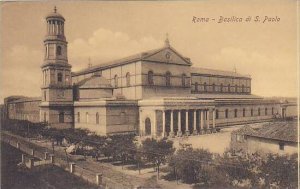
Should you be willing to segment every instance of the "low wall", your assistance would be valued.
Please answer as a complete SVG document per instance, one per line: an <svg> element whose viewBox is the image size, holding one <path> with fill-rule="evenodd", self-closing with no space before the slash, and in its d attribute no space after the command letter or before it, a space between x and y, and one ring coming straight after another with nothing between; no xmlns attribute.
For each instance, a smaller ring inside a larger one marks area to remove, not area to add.
<svg viewBox="0 0 300 189"><path fill-rule="evenodd" d="M85 169L77 165L72 165L74 166L72 170L71 169L72 164L62 157L57 156L53 156L53 161L54 165L58 166L71 173L93 184L99 185L105 187L103 188L112 189L130 189L135 187L133 186L124 186L124 185L112 180L112 179L102 176L102 174L98 172L97 173L93 171ZM41 160L45 160L45 152L46 152L50 151L46 148L39 146L28 141L25 138L6 132L1 131L1 140L6 143L14 147L27 154L28 154L29 157L33 158L37 158ZM34 165L42 164L42 163L38 161L40 163L35 163Z"/></svg>

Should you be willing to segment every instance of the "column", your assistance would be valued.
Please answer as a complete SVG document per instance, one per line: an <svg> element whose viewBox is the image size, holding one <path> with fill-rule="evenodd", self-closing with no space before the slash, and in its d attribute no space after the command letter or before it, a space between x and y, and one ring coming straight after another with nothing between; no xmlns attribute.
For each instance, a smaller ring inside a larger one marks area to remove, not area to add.
<svg viewBox="0 0 300 189"><path fill-rule="evenodd" d="M57 35L57 21L54 21L54 35Z"/></svg>
<svg viewBox="0 0 300 189"><path fill-rule="evenodd" d="M215 123L216 111L217 110L213 109L213 113L212 124L212 132L216 133L214 132L216 132Z"/></svg>
<svg viewBox="0 0 300 189"><path fill-rule="evenodd" d="M151 127L151 135L154 137L158 136L157 135L157 125L156 121L157 123L156 118L156 110L154 110L153 125L152 123L153 127Z"/></svg>
<svg viewBox="0 0 300 189"><path fill-rule="evenodd" d="M54 35L54 21L51 21L51 35Z"/></svg>
<svg viewBox="0 0 300 189"><path fill-rule="evenodd" d="M177 136L181 137L182 136L181 123L181 112L179 109L178 114L178 127Z"/></svg>
<svg viewBox="0 0 300 189"><path fill-rule="evenodd" d="M165 122L165 110L163 110L162 113L162 125L163 129L162 133L162 137L166 137L167 135L166 136L165 125L166 127Z"/></svg>
<svg viewBox="0 0 300 189"><path fill-rule="evenodd" d="M142 117L142 110L140 110L139 113L139 134L140 136L144 136L145 132L145 127Z"/></svg>
<svg viewBox="0 0 300 189"><path fill-rule="evenodd" d="M204 117L203 110L200 110L200 134L204 134L204 118L203 120Z"/></svg>
<svg viewBox="0 0 300 189"><path fill-rule="evenodd" d="M58 22L58 34L61 35L61 22Z"/></svg>
<svg viewBox="0 0 300 189"><path fill-rule="evenodd" d="M209 110L210 109L206 110L207 114L206 118L207 128L207 133L211 133L210 126L210 120L209 116L210 116Z"/></svg>
<svg viewBox="0 0 300 189"><path fill-rule="evenodd" d="M44 160L47 160L48 158L49 153L48 152L44 152Z"/></svg>
<svg viewBox="0 0 300 189"><path fill-rule="evenodd" d="M96 176L96 183L98 186L102 184L102 174L101 173L97 173Z"/></svg>
<svg viewBox="0 0 300 189"><path fill-rule="evenodd" d="M196 126L196 122L197 110L194 110L194 114L193 119L194 120L193 123L193 129L194 127L193 131L193 135L197 135L198 134Z"/></svg>
<svg viewBox="0 0 300 189"><path fill-rule="evenodd" d="M169 136L172 137L174 137L174 131L173 118L173 110L171 110L170 113L170 132Z"/></svg>
<svg viewBox="0 0 300 189"><path fill-rule="evenodd" d="M74 173L75 169L75 163L70 163L70 173Z"/></svg>
<svg viewBox="0 0 300 189"><path fill-rule="evenodd" d="M188 124L188 110L186 110L186 115L185 120L186 122L185 127L186 125L185 133L187 136L190 135Z"/></svg>
<svg viewBox="0 0 300 189"><path fill-rule="evenodd" d="M22 154L21 158L22 156L22 163L25 164L25 154Z"/></svg>

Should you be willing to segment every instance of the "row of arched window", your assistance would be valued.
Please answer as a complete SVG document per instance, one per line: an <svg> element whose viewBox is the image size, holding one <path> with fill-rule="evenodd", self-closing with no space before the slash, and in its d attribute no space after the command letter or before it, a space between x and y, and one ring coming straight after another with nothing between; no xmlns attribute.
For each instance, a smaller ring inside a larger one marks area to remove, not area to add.
<svg viewBox="0 0 300 189"><path fill-rule="evenodd" d="M171 86L171 76L172 76L171 72L167 71L165 74L165 85L167 86ZM148 83L149 85L153 85L154 83L153 75L153 71L149 71L148 74ZM184 88L184 86L188 86L187 82L187 78L186 74L182 74L181 77L181 84Z"/></svg>
<svg viewBox="0 0 300 189"><path fill-rule="evenodd" d="M204 82L203 85L203 89L206 93L208 90L208 86L206 82ZM195 82L195 92L198 92L199 90L199 83L197 82ZM225 86L222 85L224 84L220 84L220 92L224 92L223 91L225 87ZM210 86L212 86L212 91L215 92L216 90L216 86L214 83ZM227 86L227 91L230 92L231 92L231 89L232 87L229 83ZM245 91L245 87L243 84L241 87L241 90L242 88L241 92L247 92ZM238 85L233 86L235 87L235 88L234 92L238 92Z"/></svg>
<svg viewBox="0 0 300 189"><path fill-rule="evenodd" d="M119 116L118 115L118 120L120 120L120 124L126 124L127 122L126 114L125 112L121 112ZM100 117L98 112L96 112L95 122L98 126L100 123ZM85 115L85 123L90 123L90 116L88 112L86 112ZM81 116L80 112L77 112L77 123L80 123L81 121Z"/></svg>
<svg viewBox="0 0 300 189"><path fill-rule="evenodd" d="M131 77L129 72L127 72L126 75L126 85L127 87L131 86L130 77ZM119 85L118 84L118 77L117 73L114 77L114 85L116 89Z"/></svg>
<svg viewBox="0 0 300 189"><path fill-rule="evenodd" d="M64 123L65 121L65 113L63 112L59 112L58 117L59 124L60 123ZM45 111L43 115L44 122L48 121L47 120L47 114Z"/></svg>
<svg viewBox="0 0 300 189"><path fill-rule="evenodd" d="M90 122L89 118L89 114L87 111L85 114L85 119L86 123L89 123ZM100 120L98 111L96 114L96 119L95 117L96 121L95 119L96 124L99 124ZM77 115L77 122L80 123L81 121L80 112L78 112Z"/></svg>
<svg viewBox="0 0 300 189"><path fill-rule="evenodd" d="M224 118L228 118L229 116L229 110L227 109L225 109L224 114ZM216 109L215 114L215 118L218 119L219 119L219 111L220 110ZM238 117L238 109L234 109L234 118ZM247 109L243 108L242 113L242 117L246 117L246 110ZM260 116L261 116L261 108L258 108L257 111L257 115ZM264 111L265 114L263 115L268 115L269 111L268 113L268 108L265 108ZM250 111L250 116L253 116L254 115L254 111L252 108ZM271 115L274 115L274 109L272 106L271 111Z"/></svg>
<svg viewBox="0 0 300 189"><path fill-rule="evenodd" d="M57 46L56 51L56 55L58 56L62 55L62 47L61 46ZM48 50L47 45L45 49L46 53L45 51L45 56L48 56Z"/></svg>
<svg viewBox="0 0 300 189"><path fill-rule="evenodd" d="M165 85L167 86L171 86L171 76L172 76L171 72L167 71L165 74ZM154 85L154 74L152 70L150 70L147 75L148 80L148 84L150 85ZM187 86L187 78L186 74L182 74L181 78L182 84L182 86ZM126 85L127 87L131 86L130 77L131 77L129 72L127 72L126 75ZM118 76L117 73L114 77L114 85L117 89L118 85L119 87L118 82Z"/></svg>

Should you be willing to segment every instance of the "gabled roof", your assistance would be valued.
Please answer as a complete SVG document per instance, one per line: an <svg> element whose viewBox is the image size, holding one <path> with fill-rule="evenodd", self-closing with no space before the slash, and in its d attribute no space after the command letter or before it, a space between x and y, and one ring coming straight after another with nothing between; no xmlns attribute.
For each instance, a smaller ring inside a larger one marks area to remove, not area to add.
<svg viewBox="0 0 300 189"><path fill-rule="evenodd" d="M183 62L185 62L186 65L191 65L190 59L183 56L170 46L164 46L163 48L155 49L143 52L136 54L120 59L112 61L105 63L103 63L93 66L90 67L77 72L73 72L72 75L73 76L74 76L91 73L94 72L112 67L123 65L134 62L146 60L149 61L151 61L151 56L156 55L161 52L168 50L173 53L180 57ZM169 61L171 62L163 62L165 63L169 63L171 64L176 62Z"/></svg>
<svg viewBox="0 0 300 189"><path fill-rule="evenodd" d="M222 76L230 77L245 78L251 78L251 76L249 75L244 75L231 71L226 71L211 69L201 68L193 67L192 71L192 75L197 75L197 74L201 75L205 75Z"/></svg>
<svg viewBox="0 0 300 189"><path fill-rule="evenodd" d="M275 140L293 142L297 142L297 122L295 121L289 121L287 122L278 122L267 124L266 124L256 131L256 132L252 133L248 133L245 135L256 137Z"/></svg>
<svg viewBox="0 0 300 189"><path fill-rule="evenodd" d="M241 128L237 130L232 131L232 134L245 135L251 135L255 133L256 131L248 125L246 125Z"/></svg>

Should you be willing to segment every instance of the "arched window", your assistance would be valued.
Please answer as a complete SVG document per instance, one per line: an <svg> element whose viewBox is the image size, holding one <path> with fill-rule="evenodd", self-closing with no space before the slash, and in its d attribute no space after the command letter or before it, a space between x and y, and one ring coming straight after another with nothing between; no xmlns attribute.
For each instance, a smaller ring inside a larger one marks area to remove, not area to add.
<svg viewBox="0 0 300 189"><path fill-rule="evenodd" d="M46 112L44 112L44 122L46 122L46 116L47 118Z"/></svg>
<svg viewBox="0 0 300 189"><path fill-rule="evenodd" d="M220 92L223 92L223 84L221 84L220 87Z"/></svg>
<svg viewBox="0 0 300 189"><path fill-rule="evenodd" d="M126 113L125 112L121 112L120 117L120 124L127 124Z"/></svg>
<svg viewBox="0 0 300 189"><path fill-rule="evenodd" d="M99 124L99 113L97 111L96 116L96 124Z"/></svg>
<svg viewBox="0 0 300 189"><path fill-rule="evenodd" d="M234 117L237 117L238 110L236 108L234 111Z"/></svg>
<svg viewBox="0 0 300 189"><path fill-rule="evenodd" d="M57 54L57 55L61 55L62 54L62 50L61 46L57 46L57 52L56 50Z"/></svg>
<svg viewBox="0 0 300 189"><path fill-rule="evenodd" d="M153 71L149 71L148 74L148 83L149 85L153 85L154 83L153 74L154 76Z"/></svg>
<svg viewBox="0 0 300 189"><path fill-rule="evenodd" d="M118 75L115 75L114 78L114 85L116 89L118 86Z"/></svg>
<svg viewBox="0 0 300 189"><path fill-rule="evenodd" d="M182 74L182 86L186 86L186 75L184 74Z"/></svg>
<svg viewBox="0 0 300 189"><path fill-rule="evenodd" d="M128 71L126 74L126 86L129 87L130 85L130 73Z"/></svg>
<svg viewBox="0 0 300 189"><path fill-rule="evenodd" d="M89 123L89 114L90 113L86 112L86 123Z"/></svg>
<svg viewBox="0 0 300 189"><path fill-rule="evenodd" d="M274 108L272 106L272 115L274 115Z"/></svg>
<svg viewBox="0 0 300 189"><path fill-rule="evenodd" d="M268 115L268 110L269 109L265 108L265 115Z"/></svg>
<svg viewBox="0 0 300 189"><path fill-rule="evenodd" d="M195 92L198 92L199 85L198 82L195 82Z"/></svg>
<svg viewBox="0 0 300 189"><path fill-rule="evenodd" d="M58 82L62 82L63 78L62 80L62 73L58 73L57 76L57 80Z"/></svg>
<svg viewBox="0 0 300 189"><path fill-rule="evenodd" d="M244 93L244 85L242 85L242 93Z"/></svg>
<svg viewBox="0 0 300 189"><path fill-rule="evenodd" d="M228 118L228 109L226 109L225 112L225 118Z"/></svg>
<svg viewBox="0 0 300 189"><path fill-rule="evenodd" d="M243 108L243 117L245 117L246 111L245 113L245 108Z"/></svg>
<svg viewBox="0 0 300 189"><path fill-rule="evenodd" d="M219 117L219 110L217 108L215 111L215 119L218 119Z"/></svg>
<svg viewBox="0 0 300 189"><path fill-rule="evenodd" d="M77 122L80 123L80 112L78 112L77 115Z"/></svg>
<svg viewBox="0 0 300 189"><path fill-rule="evenodd" d="M231 92L231 87L229 83L228 86L228 92Z"/></svg>
<svg viewBox="0 0 300 189"><path fill-rule="evenodd" d="M44 101L48 100L46 98L47 94L46 96L46 91L44 91Z"/></svg>
<svg viewBox="0 0 300 189"><path fill-rule="evenodd" d="M212 87L212 91L215 92L215 84L213 82Z"/></svg>
<svg viewBox="0 0 300 189"><path fill-rule="evenodd" d="M235 90L236 94L238 91L238 87L239 86L235 85Z"/></svg>
<svg viewBox="0 0 300 189"><path fill-rule="evenodd" d="M251 109L251 116L253 116L253 109Z"/></svg>
<svg viewBox="0 0 300 189"><path fill-rule="evenodd" d="M258 116L260 116L261 115L260 108L258 108Z"/></svg>
<svg viewBox="0 0 300 189"><path fill-rule="evenodd" d="M59 115L59 123L64 123L64 112L60 112Z"/></svg>
<svg viewBox="0 0 300 189"><path fill-rule="evenodd" d="M166 72L166 77L165 75L166 79L166 86L170 86L171 84L171 73L170 72Z"/></svg>
<svg viewBox="0 0 300 189"><path fill-rule="evenodd" d="M204 82L203 87L204 87L204 91L207 92L207 86L206 82Z"/></svg>

